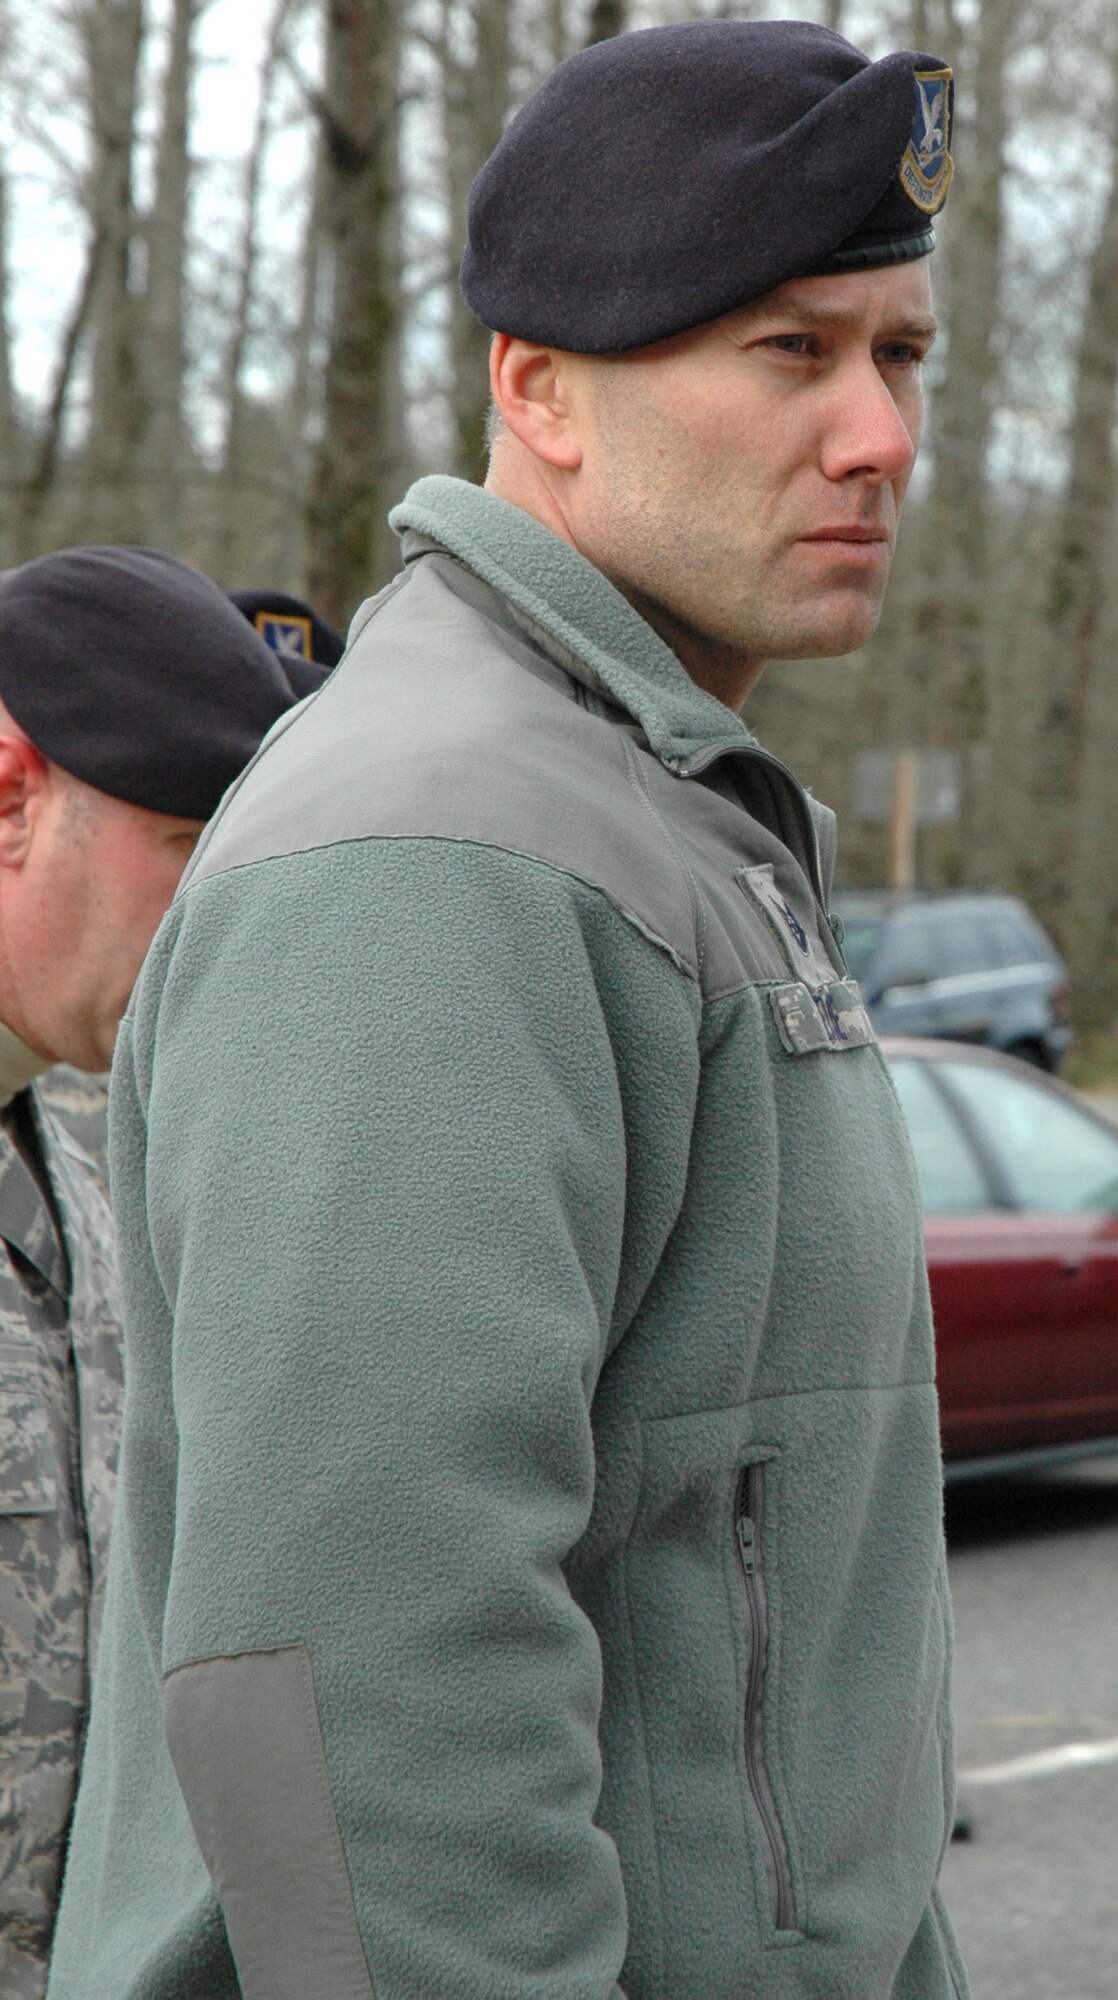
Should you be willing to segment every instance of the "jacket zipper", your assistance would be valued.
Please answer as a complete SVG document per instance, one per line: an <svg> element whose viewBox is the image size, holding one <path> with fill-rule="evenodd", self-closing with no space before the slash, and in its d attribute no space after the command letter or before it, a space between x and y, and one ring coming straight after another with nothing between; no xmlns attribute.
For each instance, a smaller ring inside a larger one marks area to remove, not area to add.
<svg viewBox="0 0 1118 2000"><path fill-rule="evenodd" d="M746 1686L744 1743L747 1775L763 1836L772 1920L777 1931L795 1930L796 1918L788 1852L766 1768L764 1748L764 1702L768 1639L768 1616L762 1564L762 1532L764 1508L764 1465L759 1462L744 1468L739 1481L735 1509L735 1531L745 1590L749 1655Z"/></svg>
<svg viewBox="0 0 1118 2000"><path fill-rule="evenodd" d="M688 758L680 758L675 767L680 775L688 778L697 777L727 753L756 762L777 773L789 788L795 813L800 825L812 885L820 905L825 909L825 901L822 879L822 864L817 831L801 786L786 764L760 747L742 743L739 736L713 742Z"/></svg>

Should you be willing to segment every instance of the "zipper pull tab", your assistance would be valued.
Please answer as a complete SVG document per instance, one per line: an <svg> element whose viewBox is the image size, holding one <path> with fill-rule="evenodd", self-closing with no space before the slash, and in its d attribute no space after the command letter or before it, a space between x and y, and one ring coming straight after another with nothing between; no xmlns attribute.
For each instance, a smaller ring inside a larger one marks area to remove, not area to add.
<svg viewBox="0 0 1118 2000"><path fill-rule="evenodd" d="M757 1563L756 1530L754 1521L747 1515L739 1515L736 1525L737 1536L743 1567L746 1574L751 1575L756 1571Z"/></svg>

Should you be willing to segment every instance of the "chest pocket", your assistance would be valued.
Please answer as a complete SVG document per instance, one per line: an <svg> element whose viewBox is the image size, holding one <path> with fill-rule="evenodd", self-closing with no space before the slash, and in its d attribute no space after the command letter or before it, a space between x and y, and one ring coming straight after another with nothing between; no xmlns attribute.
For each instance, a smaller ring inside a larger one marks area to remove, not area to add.
<svg viewBox="0 0 1118 2000"><path fill-rule="evenodd" d="M37 1380L34 1352L25 1344L0 1341L0 1515L31 1515L52 1512L57 1505L58 1489L47 1418Z"/></svg>

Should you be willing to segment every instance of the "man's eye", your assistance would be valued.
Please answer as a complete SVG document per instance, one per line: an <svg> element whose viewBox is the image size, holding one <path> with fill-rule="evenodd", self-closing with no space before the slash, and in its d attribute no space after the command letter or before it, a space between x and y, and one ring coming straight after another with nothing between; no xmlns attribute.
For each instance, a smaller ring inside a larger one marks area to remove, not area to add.
<svg viewBox="0 0 1118 2000"><path fill-rule="evenodd" d="M924 358L922 350L911 343L903 342L886 343L878 351L879 357L886 365L897 366L920 365Z"/></svg>
<svg viewBox="0 0 1118 2000"><path fill-rule="evenodd" d="M767 345L779 352L794 355L809 353L811 336L801 333L770 336L766 342Z"/></svg>

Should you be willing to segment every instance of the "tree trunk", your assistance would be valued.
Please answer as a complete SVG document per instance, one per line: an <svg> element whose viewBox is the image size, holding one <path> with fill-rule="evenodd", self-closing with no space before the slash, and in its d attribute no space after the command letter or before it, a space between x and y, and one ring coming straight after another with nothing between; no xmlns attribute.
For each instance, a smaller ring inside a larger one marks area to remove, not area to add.
<svg viewBox="0 0 1118 2000"><path fill-rule="evenodd" d="M1116 63L1110 182L1100 234L1091 260L1086 308L1078 354L1070 435L1070 472L1049 587L1045 631L1047 646L1047 698L1043 718L1034 819L1035 862L1025 870L1035 902L1074 959L1077 942L1070 902L1077 864L1076 839L1093 696L1111 664L1103 629L1117 485L1113 437L1118 381L1118 67Z"/></svg>
<svg viewBox="0 0 1118 2000"><path fill-rule="evenodd" d="M299 311L292 352L291 390L287 402L288 451L291 468L293 496L305 496L309 481L311 428L319 411L321 383L315 357L322 316L320 302L325 189L325 141L319 129L311 162L309 194L300 263ZM308 592L305 508L294 502L286 511L281 538L282 573L291 588Z"/></svg>
<svg viewBox="0 0 1118 2000"><path fill-rule="evenodd" d="M136 222L133 191L133 158L139 62L144 30L144 0L92 0L79 18L87 64L92 141L89 208L99 252L89 313L92 336L90 432L85 456L86 488L83 529L91 538L115 541L144 540L147 520L136 486L137 452L146 427L146 386L139 361L135 274Z"/></svg>
<svg viewBox="0 0 1118 2000"><path fill-rule="evenodd" d="M385 411L398 302L398 276L393 255L397 193L397 16L388 0L327 0L326 86L320 112L326 148L325 235L331 263L332 310L325 380L323 432L315 459L308 517L310 594L322 614L343 628L374 581L376 530L389 497Z"/></svg>
<svg viewBox="0 0 1118 2000"><path fill-rule="evenodd" d="M913 48L919 51L933 52L943 56L950 62L961 41L960 31L953 0L909 0L909 37ZM985 0L978 0L979 9L985 4Z"/></svg>
<svg viewBox="0 0 1118 2000"><path fill-rule="evenodd" d="M455 268L465 244L468 198L473 179L501 138L510 100L510 0L475 0L469 15L469 46L461 54L451 48L451 34L459 17L453 9L445 10L442 52L447 180L452 262ZM483 481L487 464L486 428L490 331L479 324L466 304L454 276L450 287L452 390L456 469L462 478Z"/></svg>
<svg viewBox="0 0 1118 2000"><path fill-rule="evenodd" d="M587 47L616 37L624 32L627 24L627 0L593 0L589 12L586 40ZM838 0L838 10L841 14L841 0ZM828 11L833 11L834 0Z"/></svg>
<svg viewBox="0 0 1118 2000"><path fill-rule="evenodd" d="M922 673L946 747L960 747L983 737L986 711L986 605L988 589L988 493L986 467L998 370L997 336L1003 249L1002 194L1006 132L1006 65L1012 51L1016 0L982 0L971 78L972 120L958 132L957 176L941 226L949 238L944 293L949 342L940 393L934 481L928 512L928 555L933 565L922 614Z"/></svg>
<svg viewBox="0 0 1118 2000"><path fill-rule="evenodd" d="M970 43L944 39L931 39L931 49L955 67L964 116L957 114L952 146L957 171L946 209L935 225L943 243L932 270L948 338L943 373L928 427L933 470L930 493L919 513L914 553L903 609L905 673L895 685L887 729L896 745L951 752L961 758L962 800L958 824L925 841L922 872L930 881L984 879L988 853L987 789L977 768L986 731L988 696L988 513L987 460L998 375L997 331L1003 254L1002 196L1006 126L1006 68L1012 45L1014 0L983 0ZM910 31L926 49L929 9L914 8Z"/></svg>
<svg viewBox="0 0 1118 2000"><path fill-rule="evenodd" d="M8 199L6 174L0 166L0 567L10 567L18 561L17 529L22 457L22 439L16 408L12 377L9 305L8 244Z"/></svg>
<svg viewBox="0 0 1118 2000"><path fill-rule="evenodd" d="M144 429L138 461L146 519L145 539L175 553L183 544L185 474L183 399L185 368L184 283L191 170L188 140L189 106L193 71L192 36L207 0L173 0L169 49L156 168L154 203L147 225L147 285L141 350L144 367Z"/></svg>
<svg viewBox="0 0 1118 2000"><path fill-rule="evenodd" d="M558 65L572 51L572 47L567 0L545 0L545 13L543 27L544 47L546 51L545 70Z"/></svg>
<svg viewBox="0 0 1118 2000"><path fill-rule="evenodd" d="M19 561L27 560L40 552L41 521L53 496L59 469L61 440L80 347L87 329L104 253L104 241L96 232L89 242L82 279L61 337L46 414L26 454L29 461L21 484L17 534Z"/></svg>
<svg viewBox="0 0 1118 2000"><path fill-rule="evenodd" d="M241 231L236 256L237 287L230 330L222 361L221 400L225 415L225 430L217 493L213 513L213 537L210 567L216 576L228 576L232 585L243 580L230 575L230 564L237 568L238 527L245 504L246 438L250 418L244 402L243 369L252 325L259 257L260 202L263 189L265 163L274 128L274 93L286 30L295 0L274 0L258 71L256 118L244 170ZM304 487L293 483L291 502L293 515L299 513Z"/></svg>

